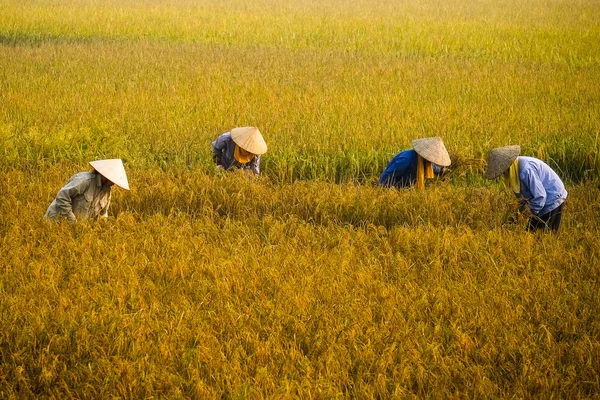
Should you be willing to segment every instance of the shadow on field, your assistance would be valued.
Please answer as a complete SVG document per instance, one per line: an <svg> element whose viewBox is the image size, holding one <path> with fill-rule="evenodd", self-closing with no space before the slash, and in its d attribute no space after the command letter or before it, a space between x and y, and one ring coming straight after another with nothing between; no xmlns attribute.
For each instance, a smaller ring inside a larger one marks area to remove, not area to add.
<svg viewBox="0 0 600 400"><path fill-rule="evenodd" d="M15 32L13 33L0 33L0 45L10 47L26 46L35 47L41 46L47 44L90 44L105 41L108 39L100 36L90 36L84 37L68 36L44 33L29 33Z"/></svg>

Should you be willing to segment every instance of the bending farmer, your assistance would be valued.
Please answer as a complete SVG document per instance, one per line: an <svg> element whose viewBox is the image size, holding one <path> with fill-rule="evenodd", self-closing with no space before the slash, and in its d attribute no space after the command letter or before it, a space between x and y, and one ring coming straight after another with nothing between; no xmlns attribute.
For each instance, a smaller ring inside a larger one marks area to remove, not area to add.
<svg viewBox="0 0 600 400"><path fill-rule="evenodd" d="M388 187L394 187L399 188L411 186L416 183L419 190L424 189L425 178L433 178L434 174L441 174L443 170L439 167L448 167L452 162L441 138L436 137L413 140L412 145L414 150L405 150L396 155L390 162L379 178L378 184Z"/></svg>
<svg viewBox="0 0 600 400"><path fill-rule="evenodd" d="M540 229L550 229L557 232L560 225L563 207L568 194L563 183L556 173L544 161L531 157L520 156L520 145L502 147L493 149L489 152L487 162L487 179L495 179L503 174L508 187L512 190L520 201L522 206L528 205L532 214L527 227L528 232Z"/></svg>
<svg viewBox="0 0 600 400"><path fill-rule="evenodd" d="M107 217L111 198L111 187L115 184L124 189L129 190L128 180L121 159L110 159L89 162L94 169L90 172L81 172L73 175L67 183L59 192L45 213L44 218L53 220L65 216L71 223L97 217Z"/></svg>
<svg viewBox="0 0 600 400"><path fill-rule="evenodd" d="M239 168L244 170L253 172L256 177L260 172L260 156L267 152L267 146L258 128L254 127L238 127L219 136L212 144L212 155L218 169L228 169Z"/></svg>

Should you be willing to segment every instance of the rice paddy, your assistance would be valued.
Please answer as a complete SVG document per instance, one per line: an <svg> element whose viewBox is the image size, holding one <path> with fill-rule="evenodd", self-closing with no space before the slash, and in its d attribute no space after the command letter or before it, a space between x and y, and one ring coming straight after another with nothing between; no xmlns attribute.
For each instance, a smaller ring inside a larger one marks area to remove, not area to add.
<svg viewBox="0 0 600 400"><path fill-rule="evenodd" d="M379 1L141 1L0 1L0 398L129 398L446 398L450 397L595 398L600 392L600 185L600 10L594 1ZM515 198L501 183L484 180L485 155L491 147L520 143L523 153L545 160L564 179L569 195L561 229L557 234L526 233L527 216L515 213ZM70 224L42 221L42 216L59 189L74 173L89 169L88 160L122 157L132 191L114 190L108 220ZM417 137L442 136L453 161L453 173L428 183L425 191L387 190L373 185L390 158ZM235 126L258 125L269 146L259 179L215 171L210 152L210 141Z"/></svg>

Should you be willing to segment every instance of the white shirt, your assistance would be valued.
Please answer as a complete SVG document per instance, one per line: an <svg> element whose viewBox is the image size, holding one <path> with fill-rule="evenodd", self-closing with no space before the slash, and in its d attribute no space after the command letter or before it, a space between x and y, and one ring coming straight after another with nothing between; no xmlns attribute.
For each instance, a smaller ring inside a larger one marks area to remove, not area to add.
<svg viewBox="0 0 600 400"><path fill-rule="evenodd" d="M56 219L60 217L66 217L70 222L74 222L100 216L107 217L111 198L111 188L108 184L102 185L101 174L95 171L90 172L80 172L71 177L67 183L58 193L56 197L47 210L44 216L45 219Z"/></svg>

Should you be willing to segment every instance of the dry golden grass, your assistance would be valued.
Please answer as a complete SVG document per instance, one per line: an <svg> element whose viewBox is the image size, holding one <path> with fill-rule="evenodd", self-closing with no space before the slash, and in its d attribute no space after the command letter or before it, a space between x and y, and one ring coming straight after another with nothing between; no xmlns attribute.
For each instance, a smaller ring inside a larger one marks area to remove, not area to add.
<svg viewBox="0 0 600 400"><path fill-rule="evenodd" d="M294 398L449 398L596 398L600 392L600 205L598 184L600 117L600 10L594 1L355 1L115 1L0 1L0 398ZM543 158L566 178L569 197L561 231L557 235L525 233L525 215L510 223L515 199L500 184L483 181L483 158L489 147L520 142L525 153ZM132 192L115 189L108 221L46 223L41 218L59 188L93 158L124 158ZM450 177L430 184L425 192L386 190L371 185L393 154L419 136L443 136L456 168ZM232 126L259 125L269 145L260 179L213 172L209 142Z"/></svg>
<svg viewBox="0 0 600 400"><path fill-rule="evenodd" d="M10 210L0 218L3 235L1 258L2 371L0 389L3 396L172 397L356 396L360 397L537 396L591 397L598 393L598 268L600 261L598 189L583 185L572 190L562 232L557 235L531 235L521 225L506 224L511 197L494 189L454 188L444 183L424 193L391 191L362 186L312 182L276 185L266 180L251 181L235 175L216 176L190 172L175 174L132 172L131 180L138 183L130 193L115 192L115 219L73 225L40 221L54 184L65 169L58 167L43 171L2 173L2 210Z"/></svg>

